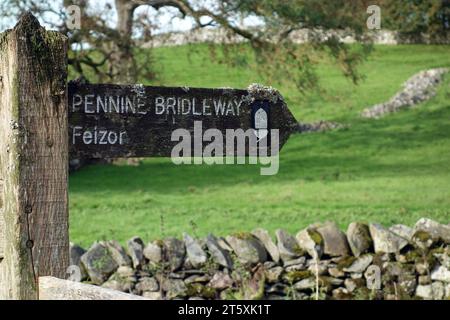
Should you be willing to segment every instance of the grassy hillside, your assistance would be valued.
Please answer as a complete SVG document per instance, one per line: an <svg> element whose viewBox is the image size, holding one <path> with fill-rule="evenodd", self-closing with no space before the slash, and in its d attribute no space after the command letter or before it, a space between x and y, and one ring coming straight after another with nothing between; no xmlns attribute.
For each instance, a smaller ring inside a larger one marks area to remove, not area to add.
<svg viewBox="0 0 450 320"><path fill-rule="evenodd" d="M263 227L271 231L281 227L293 233L315 221L334 220L344 228L351 221L357 220L412 224L421 216L427 216L446 223L450 223L450 76L441 87L437 97L413 110L406 111L375 121L359 119L358 112L367 106L386 100L395 93L406 79L418 71L428 68L450 66L450 46L379 46L363 68L367 79L359 86L353 86L331 65L324 65L319 69L325 94L311 93L303 96L292 87L270 84L279 88L297 119L307 121L322 119L336 120L350 124L348 129L324 133L293 135L281 152L279 175L269 177L259 175L259 166L246 165L206 166L174 166L169 159L146 159L140 167L118 166L90 166L70 176L70 227L71 241L87 245L95 240L112 238L123 241L137 234L146 240L180 234L185 231L202 236L210 232L221 234ZM214 87L244 87L253 82L263 82L251 68L239 69L211 63L207 49L203 45L169 48L159 48L154 55L160 64L162 77L158 80L165 85L180 85Z"/></svg>
<svg viewBox="0 0 450 320"><path fill-rule="evenodd" d="M320 94L314 92L301 94L296 87L267 82L260 77L251 66L243 68L230 68L228 65L211 64L210 51L206 45L191 45L172 48L158 48L153 56L161 76L159 81L152 83L170 86L225 87L245 88L250 84L256 82L274 86L279 89L286 99L290 108L298 120L307 121L313 121L318 119L343 120L356 117L358 111L365 107L387 100L400 89L401 84L414 74L422 70L430 68L450 66L450 46L403 45L397 46L377 46L369 61L362 66L360 70L366 79L356 87L351 81L343 77L339 69L329 61L322 61L318 66L318 73L324 93Z"/></svg>

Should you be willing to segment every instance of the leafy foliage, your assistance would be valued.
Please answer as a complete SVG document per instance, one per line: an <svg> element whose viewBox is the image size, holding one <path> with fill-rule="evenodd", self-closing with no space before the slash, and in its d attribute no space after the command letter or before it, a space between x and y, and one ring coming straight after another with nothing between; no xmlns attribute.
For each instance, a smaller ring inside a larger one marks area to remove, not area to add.
<svg viewBox="0 0 450 320"><path fill-rule="evenodd" d="M325 29L346 29L362 38L365 28L367 0L350 1L342 0L329 1L301 0L286 1L278 0L208 0L149 0L145 1L131 0L115 0L115 5L100 6L96 1L82 0L66 0L57 2L49 0L5 0L2 4L2 17L15 17L25 10L30 10L41 19L69 36L70 45L69 65L80 76L92 75L90 81L115 82L136 82L139 78L151 79L155 77L153 57L150 50L143 50L137 59L136 52L142 43L151 42L153 36L158 30L154 20L159 12L165 12L175 17L190 17L194 22L194 28L219 27L226 31L224 37L236 35L244 38L250 44L261 75L269 82L274 79L295 83L299 89L310 89L317 85L316 63L321 55L330 55L341 68L344 74L356 82L361 78L356 69L369 52L370 42L364 41L359 50L352 50L333 36L325 41L318 35ZM66 6L76 3L81 9L81 29L71 30L65 24L67 17ZM246 65L247 61L240 53L238 46L223 46L225 63ZM309 43L301 46L294 45L291 36L293 32L303 28L308 28L311 34ZM261 23L257 28L239 22L247 17L252 17Z"/></svg>
<svg viewBox="0 0 450 320"><path fill-rule="evenodd" d="M383 11L383 23L386 28L397 30L406 35L413 36L419 36L424 33L436 38L438 37L447 36L450 31L450 0L405 0L401 1L391 0L382 0Z"/></svg>

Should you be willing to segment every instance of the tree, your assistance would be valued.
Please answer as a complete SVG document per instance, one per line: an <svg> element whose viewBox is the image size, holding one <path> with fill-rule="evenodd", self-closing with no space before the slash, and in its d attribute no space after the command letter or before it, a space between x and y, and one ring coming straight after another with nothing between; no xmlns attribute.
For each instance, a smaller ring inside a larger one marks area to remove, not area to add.
<svg viewBox="0 0 450 320"><path fill-rule="evenodd" d="M411 39L416 39L420 41L423 36L427 34L432 42L439 42L445 38L447 42L450 32L450 0L405 0L401 1L393 0L383 0L382 5L384 10L383 17L384 27L399 31L401 35Z"/></svg>
<svg viewBox="0 0 450 320"><path fill-rule="evenodd" d="M329 55L355 83L360 77L356 68L366 55L371 44L363 37L366 25L366 9L370 1L364 0L347 1L343 0L326 1L308 0L119 0L114 0L114 6L108 4L102 8L95 7L95 1L83 0L38 0L4 0L1 6L3 16L16 16L27 9L60 31L68 34L71 47L68 64L80 75L86 75L89 71L95 75L96 81L135 82L143 78L147 79L153 76L151 50L142 50L139 44L151 40L155 26L152 20L154 13L170 8L170 14L174 16L188 17L193 20L194 28L220 27L226 30L227 35L238 35L248 42L264 75L296 83L299 88L304 89L314 87L317 81L314 65L317 57L324 54ZM363 41L361 47L349 46L338 41L334 36L323 42L313 35L323 29L345 29L350 31ZM69 30L65 23L67 15L65 7L72 4L78 5L81 9L81 30ZM289 36L295 31L302 28L310 29L312 42L302 45L294 45ZM261 28L249 27L239 22L241 17L251 16L261 21ZM222 46L228 63L240 53L231 46ZM148 11L140 10L147 7Z"/></svg>

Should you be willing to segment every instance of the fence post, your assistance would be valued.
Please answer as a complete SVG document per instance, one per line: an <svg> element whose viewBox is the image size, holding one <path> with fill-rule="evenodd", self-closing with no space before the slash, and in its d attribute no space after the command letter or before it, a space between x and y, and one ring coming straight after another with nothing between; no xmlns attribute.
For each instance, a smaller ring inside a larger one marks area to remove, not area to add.
<svg viewBox="0 0 450 320"><path fill-rule="evenodd" d="M46 31L32 14L26 12L13 29L0 34L0 176L1 196L0 207L0 299L35 299L39 298L38 285L39 276L64 277L69 260L68 239L68 161L67 79L67 38L58 32Z"/></svg>

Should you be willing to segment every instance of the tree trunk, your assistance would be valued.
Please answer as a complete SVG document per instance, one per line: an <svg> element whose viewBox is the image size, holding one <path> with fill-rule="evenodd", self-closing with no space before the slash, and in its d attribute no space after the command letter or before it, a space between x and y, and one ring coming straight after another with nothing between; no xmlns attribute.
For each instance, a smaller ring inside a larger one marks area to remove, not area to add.
<svg viewBox="0 0 450 320"><path fill-rule="evenodd" d="M115 44L117 52L112 57L113 67L114 73L118 75L114 80L119 83L133 83L137 82L137 72L133 54L132 36L133 24L133 16L136 5L127 0L117 0L115 1L118 20L117 25L117 30L119 31L120 37Z"/></svg>

